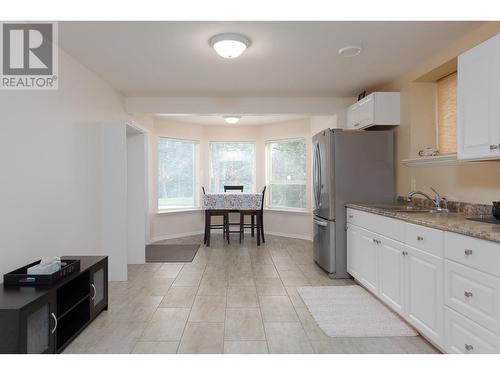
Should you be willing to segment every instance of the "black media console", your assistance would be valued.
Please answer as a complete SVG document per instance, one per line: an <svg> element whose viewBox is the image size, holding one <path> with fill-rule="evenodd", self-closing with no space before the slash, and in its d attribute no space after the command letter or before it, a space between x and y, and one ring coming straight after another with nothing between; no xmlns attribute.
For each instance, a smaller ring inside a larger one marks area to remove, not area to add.
<svg viewBox="0 0 500 375"><path fill-rule="evenodd" d="M62 259L80 259L80 271L65 278L50 287L19 286L6 286L0 283L0 353L24 353L33 354L62 352L71 341L103 310L107 310L108 304L108 258L104 256L70 256Z"/></svg>

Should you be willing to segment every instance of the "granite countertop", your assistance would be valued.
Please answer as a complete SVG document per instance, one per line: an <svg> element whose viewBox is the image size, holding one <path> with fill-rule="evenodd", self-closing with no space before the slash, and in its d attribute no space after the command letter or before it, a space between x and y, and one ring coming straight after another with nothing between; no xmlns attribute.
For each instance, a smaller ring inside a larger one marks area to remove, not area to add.
<svg viewBox="0 0 500 375"><path fill-rule="evenodd" d="M409 212L396 212L394 208L399 207L403 208L405 205L389 204L376 204L354 203L347 203L346 207L401 220L411 223L441 230L460 234L500 243L500 225L496 224L491 224L468 220L465 214L453 212L447 213Z"/></svg>

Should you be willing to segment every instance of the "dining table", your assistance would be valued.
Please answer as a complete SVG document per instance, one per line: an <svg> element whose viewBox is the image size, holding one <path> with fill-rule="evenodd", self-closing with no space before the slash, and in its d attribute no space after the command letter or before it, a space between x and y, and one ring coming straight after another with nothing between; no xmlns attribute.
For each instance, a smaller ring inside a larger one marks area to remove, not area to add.
<svg viewBox="0 0 500 375"><path fill-rule="evenodd" d="M208 211L234 212L249 211L258 211L262 209L262 193L256 193L240 192L230 191L232 192L210 193L205 193L203 196L203 208L208 214ZM260 245L260 238L258 235L257 244ZM206 219L206 225L210 225L209 220ZM210 231L208 228L208 236L210 236ZM208 238L208 244L211 242Z"/></svg>
<svg viewBox="0 0 500 375"><path fill-rule="evenodd" d="M230 192L226 192L224 193L206 193L203 197L203 209L220 210L260 210L262 203L262 193Z"/></svg>

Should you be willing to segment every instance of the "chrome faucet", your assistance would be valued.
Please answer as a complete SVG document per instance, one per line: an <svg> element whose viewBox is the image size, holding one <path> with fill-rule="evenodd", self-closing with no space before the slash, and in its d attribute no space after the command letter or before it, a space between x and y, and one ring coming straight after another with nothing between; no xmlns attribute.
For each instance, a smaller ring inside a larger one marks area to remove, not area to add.
<svg viewBox="0 0 500 375"><path fill-rule="evenodd" d="M430 187L431 190L435 193L435 197L434 199L425 193L421 191L413 191L408 194L407 201L411 202L414 195L421 195L423 196L434 203L434 211L443 212L448 212L447 202L446 198L442 198L441 196L434 188ZM441 206L443 205L444 207Z"/></svg>

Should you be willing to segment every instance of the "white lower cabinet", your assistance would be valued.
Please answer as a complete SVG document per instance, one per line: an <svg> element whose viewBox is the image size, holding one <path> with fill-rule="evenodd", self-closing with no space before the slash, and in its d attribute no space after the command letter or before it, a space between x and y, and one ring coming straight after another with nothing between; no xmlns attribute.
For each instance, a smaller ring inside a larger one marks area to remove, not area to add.
<svg viewBox="0 0 500 375"><path fill-rule="evenodd" d="M405 276L406 317L410 323L435 344L442 347L443 343L443 267L443 259L426 252L407 246L405 248L406 253Z"/></svg>
<svg viewBox="0 0 500 375"><path fill-rule="evenodd" d="M445 307L445 326L446 336L445 349L447 353L468 354L479 354L500 353L500 338L478 324L460 314L448 307Z"/></svg>
<svg viewBox="0 0 500 375"><path fill-rule="evenodd" d="M379 273L380 277L379 296L384 302L401 315L404 315L404 286L405 282L404 277L404 253L404 245L396 241L381 237L379 247Z"/></svg>
<svg viewBox="0 0 500 375"><path fill-rule="evenodd" d="M496 334L500 334L500 278L485 273L445 259L445 304L454 310L460 313Z"/></svg>
<svg viewBox="0 0 500 375"><path fill-rule="evenodd" d="M363 285L374 294L378 294L378 268L373 266L377 261L378 258L376 245L373 233L356 226L349 226L348 231L348 246L352 249L348 254L348 272L352 275Z"/></svg>
<svg viewBox="0 0 500 375"><path fill-rule="evenodd" d="M404 318L438 347L442 347L443 343L443 259L421 250L408 246L401 242L390 239L355 225L348 224L348 272L361 284L377 296L390 307Z"/></svg>
<svg viewBox="0 0 500 375"><path fill-rule="evenodd" d="M348 227L348 241L347 245L348 273L400 315L432 343L447 353L500 353L500 272L497 264L500 259L500 244L391 219L378 215L349 209L347 217Z"/></svg>

